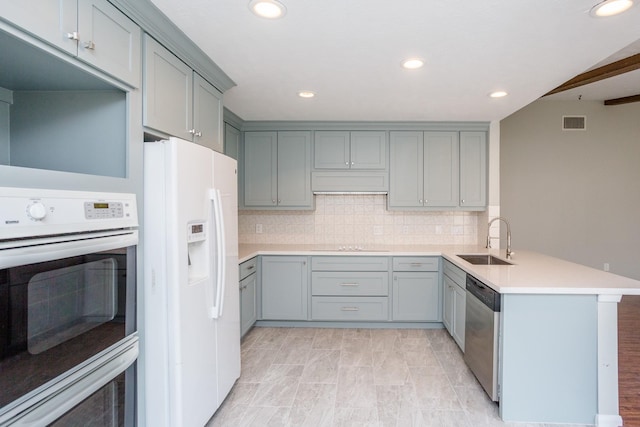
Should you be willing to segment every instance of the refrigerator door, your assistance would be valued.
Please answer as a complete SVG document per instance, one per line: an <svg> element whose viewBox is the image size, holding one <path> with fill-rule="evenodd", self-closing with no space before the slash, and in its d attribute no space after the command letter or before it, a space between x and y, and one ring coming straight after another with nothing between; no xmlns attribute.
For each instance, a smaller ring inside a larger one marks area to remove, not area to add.
<svg viewBox="0 0 640 427"><path fill-rule="evenodd" d="M212 258L213 252L210 190L213 186L213 151L189 142L173 138L168 141L145 143L145 222L144 226L145 278L145 321L143 335L146 425L161 426L204 426L217 408L219 400L217 388L217 321L210 316L210 291L214 286Z"/></svg>
<svg viewBox="0 0 640 427"><path fill-rule="evenodd" d="M224 227L224 279L225 283L221 315L217 318L218 378L218 405L220 405L240 375L240 325L238 281L239 283L238 262L237 175L237 161L214 151L213 186L219 196L220 204Z"/></svg>

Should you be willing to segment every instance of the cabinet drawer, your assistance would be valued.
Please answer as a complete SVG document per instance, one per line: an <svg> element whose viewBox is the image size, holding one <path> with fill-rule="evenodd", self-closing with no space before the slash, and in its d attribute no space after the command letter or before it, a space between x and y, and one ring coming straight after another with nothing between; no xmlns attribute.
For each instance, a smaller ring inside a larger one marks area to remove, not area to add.
<svg viewBox="0 0 640 427"><path fill-rule="evenodd" d="M312 297L312 320L319 320L365 321L383 321L388 319L388 297Z"/></svg>
<svg viewBox="0 0 640 427"><path fill-rule="evenodd" d="M257 268L257 257L255 257L251 259L240 264L239 269L239 279L241 280L248 276L249 275L256 272Z"/></svg>
<svg viewBox="0 0 640 427"><path fill-rule="evenodd" d="M447 276L458 285L464 289L466 288L466 275L465 271L456 266L452 263L446 260L443 260L443 273Z"/></svg>
<svg viewBox="0 0 640 427"><path fill-rule="evenodd" d="M439 271L439 261L440 257L393 257L393 271Z"/></svg>
<svg viewBox="0 0 640 427"><path fill-rule="evenodd" d="M312 295L357 295L380 296L388 296L389 288L387 272L312 272Z"/></svg>
<svg viewBox="0 0 640 427"><path fill-rule="evenodd" d="M312 257L312 271L388 271L389 265L389 261L388 257L376 257L362 256L347 255L343 256L338 256L316 257Z"/></svg>

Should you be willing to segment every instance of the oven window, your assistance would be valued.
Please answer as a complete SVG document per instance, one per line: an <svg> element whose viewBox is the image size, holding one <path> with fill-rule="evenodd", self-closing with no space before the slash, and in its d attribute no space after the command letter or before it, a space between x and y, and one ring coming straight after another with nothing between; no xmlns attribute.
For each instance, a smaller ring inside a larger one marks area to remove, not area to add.
<svg viewBox="0 0 640 427"><path fill-rule="evenodd" d="M0 270L0 373L0 408L84 362L122 339L135 330L135 246L109 251Z"/></svg>

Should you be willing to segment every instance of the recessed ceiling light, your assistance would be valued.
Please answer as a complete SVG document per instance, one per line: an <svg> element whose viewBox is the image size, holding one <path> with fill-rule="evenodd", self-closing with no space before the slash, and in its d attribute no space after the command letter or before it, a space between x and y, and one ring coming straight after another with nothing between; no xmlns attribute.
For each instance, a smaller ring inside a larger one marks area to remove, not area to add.
<svg viewBox="0 0 640 427"><path fill-rule="evenodd" d="M255 14L261 17L271 19L276 19L281 17L286 14L286 8L283 4L276 0L252 0L249 4L249 9Z"/></svg>
<svg viewBox="0 0 640 427"><path fill-rule="evenodd" d="M619 14L627 10L633 6L633 0L606 0L599 3L593 7L590 11L590 15L593 17L607 17Z"/></svg>
<svg viewBox="0 0 640 427"><path fill-rule="evenodd" d="M490 93L489 97L490 96L492 98L500 98L504 97L508 95L508 93L504 91L497 91Z"/></svg>
<svg viewBox="0 0 640 427"><path fill-rule="evenodd" d="M315 93L311 91L305 90L303 90L298 92L298 96L302 98L311 98L315 97Z"/></svg>
<svg viewBox="0 0 640 427"><path fill-rule="evenodd" d="M402 67L406 69L416 69L421 68L424 64L424 60L423 60L419 58L409 58L411 59L404 60L402 63Z"/></svg>

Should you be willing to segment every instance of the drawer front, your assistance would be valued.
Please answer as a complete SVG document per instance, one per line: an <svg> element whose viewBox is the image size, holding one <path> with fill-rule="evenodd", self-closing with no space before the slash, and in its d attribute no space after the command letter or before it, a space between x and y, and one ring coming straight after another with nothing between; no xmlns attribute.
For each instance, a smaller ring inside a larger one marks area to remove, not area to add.
<svg viewBox="0 0 640 427"><path fill-rule="evenodd" d="M351 295L374 296L388 296L389 290L389 276L387 272L312 272L312 295L332 296Z"/></svg>
<svg viewBox="0 0 640 427"><path fill-rule="evenodd" d="M393 271L439 271L439 263L440 257L393 257Z"/></svg>
<svg viewBox="0 0 640 427"><path fill-rule="evenodd" d="M464 289L466 288L465 284L466 282L466 275L465 271L456 266L452 263L446 260L443 260L443 273L449 277L453 281Z"/></svg>
<svg viewBox="0 0 640 427"><path fill-rule="evenodd" d="M319 320L354 321L386 321L388 318L388 297L312 297L312 320Z"/></svg>
<svg viewBox="0 0 640 427"><path fill-rule="evenodd" d="M376 257L349 255L343 256L318 256L312 257L312 271L388 271L389 265L389 257Z"/></svg>
<svg viewBox="0 0 640 427"><path fill-rule="evenodd" d="M240 280L244 279L246 277L251 274L256 272L257 268L257 257L255 257L251 259L240 264L239 269L239 276Z"/></svg>

